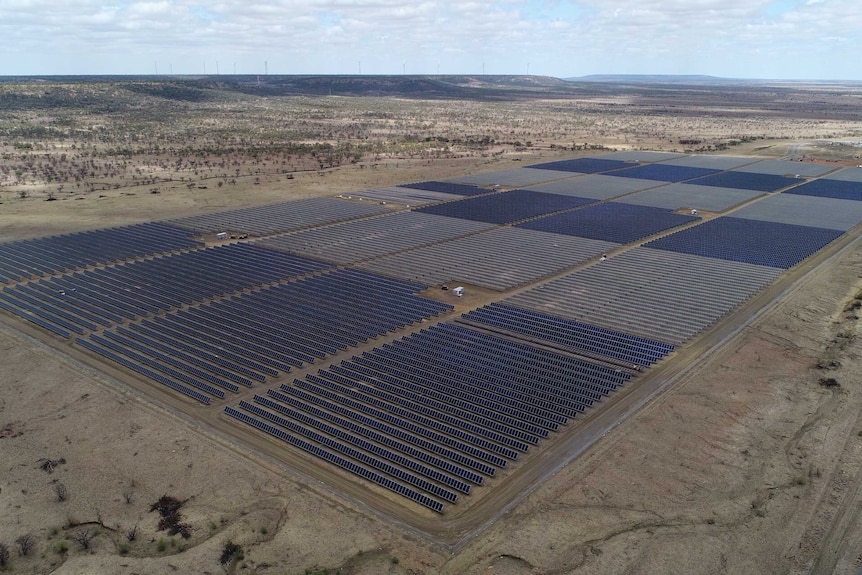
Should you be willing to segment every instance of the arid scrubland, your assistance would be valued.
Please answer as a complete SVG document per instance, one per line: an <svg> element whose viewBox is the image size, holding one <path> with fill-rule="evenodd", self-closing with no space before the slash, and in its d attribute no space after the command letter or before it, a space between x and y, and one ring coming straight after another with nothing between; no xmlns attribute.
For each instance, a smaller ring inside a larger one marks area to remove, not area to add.
<svg viewBox="0 0 862 575"><path fill-rule="evenodd" d="M79 199L114 189L132 193L163 193L182 188L231 187L292 179L297 172L322 171L348 165L371 170L383 162L500 158L544 152L635 148L712 152L760 141L862 139L862 117L847 104L859 103L862 88L823 92L794 87L771 88L755 85L746 88L688 89L645 87L638 92L629 87L566 85L554 91L519 91L505 97L486 85L448 98L423 99L421 94L387 96L367 95L279 95L257 87L215 82L131 80L67 82L0 82L0 182L0 202L35 197L46 199Z"/></svg>

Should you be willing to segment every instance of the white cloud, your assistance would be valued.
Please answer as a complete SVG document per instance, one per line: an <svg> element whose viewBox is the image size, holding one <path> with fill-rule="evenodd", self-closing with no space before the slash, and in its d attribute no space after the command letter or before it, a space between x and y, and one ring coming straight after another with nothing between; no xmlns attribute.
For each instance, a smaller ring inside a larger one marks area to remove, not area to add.
<svg viewBox="0 0 862 575"><path fill-rule="evenodd" d="M170 61L176 73L201 73L203 59L238 63L238 72L257 73L267 59L270 73L354 73L360 59L364 73L400 73L405 65L410 73L435 73L438 65L443 73L478 72L483 62L496 73L522 73L529 61L532 73L565 76L593 73L702 73L729 76L806 77L842 77L862 79L849 54L862 50L862 3L858 0L637 0L470 0L466 1L336 0L127 0L111 4L111 0L0 0L0 50L17 56L0 61L0 74L90 73L149 73L157 60L165 71Z"/></svg>

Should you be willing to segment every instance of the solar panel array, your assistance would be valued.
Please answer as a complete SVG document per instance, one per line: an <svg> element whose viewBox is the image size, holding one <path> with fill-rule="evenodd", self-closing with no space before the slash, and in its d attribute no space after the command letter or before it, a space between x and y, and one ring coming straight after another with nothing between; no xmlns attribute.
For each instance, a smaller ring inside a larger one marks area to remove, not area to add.
<svg viewBox="0 0 862 575"><path fill-rule="evenodd" d="M649 366L662 358L675 349L673 345L630 335L625 333L576 322L533 311L516 308L502 304L496 303L475 310L463 316L463 320L490 326L503 332L544 344L557 345L565 349L601 360L610 358L624 361L637 366Z"/></svg>
<svg viewBox="0 0 862 575"><path fill-rule="evenodd" d="M805 162L782 160L763 160L758 162L749 164L744 167L744 171L750 173L770 174L775 175L794 176L799 175L803 177L820 177L836 169L835 166Z"/></svg>
<svg viewBox="0 0 862 575"><path fill-rule="evenodd" d="M828 175L828 180L839 181L847 181L859 183L862 183L862 167L850 167L844 168Z"/></svg>
<svg viewBox="0 0 862 575"><path fill-rule="evenodd" d="M419 212L498 224L503 224L582 206L595 201L590 199L518 189L495 194L419 208Z"/></svg>
<svg viewBox="0 0 862 575"><path fill-rule="evenodd" d="M831 179L821 179L812 181L786 191L785 193L837 199L862 201L862 182L837 180Z"/></svg>
<svg viewBox="0 0 862 575"><path fill-rule="evenodd" d="M625 170L618 170L608 174L612 176L669 182L679 182L714 174L719 171L715 169L694 167L690 166L680 166L661 163L655 164L646 164Z"/></svg>
<svg viewBox="0 0 862 575"><path fill-rule="evenodd" d="M801 180L794 178L776 175L753 173L738 171L728 171L696 179L688 183L703 186L712 186L726 188L733 188L766 192L772 192L793 185L799 184Z"/></svg>
<svg viewBox="0 0 862 575"><path fill-rule="evenodd" d="M517 227L601 240L622 244L629 243L665 230L699 220L694 216L678 214L664 209L613 202L608 202L577 210L534 220L517 225Z"/></svg>
<svg viewBox="0 0 862 575"><path fill-rule="evenodd" d="M492 228L491 224L462 219L439 216L413 211L409 211L354 221L270 238L254 243L261 246L342 264L359 261L385 254L436 243Z"/></svg>
<svg viewBox="0 0 862 575"><path fill-rule="evenodd" d="M630 178L617 178L606 175L596 174L577 177L572 177L540 185L532 186L528 189L541 192L604 200L613 198L633 192L660 186L664 183L655 181Z"/></svg>
<svg viewBox="0 0 862 575"><path fill-rule="evenodd" d="M510 227L504 227L467 237L381 258L360 264L361 268L383 275L429 284L436 284L454 281L477 285L496 290L508 289L575 265L617 247L616 243Z"/></svg>
<svg viewBox="0 0 862 575"><path fill-rule="evenodd" d="M628 195L617 200L623 203L656 207L674 210L682 208L694 209L718 212L724 211L736 205L760 196L761 192L739 189L696 185L684 183L676 183Z"/></svg>
<svg viewBox="0 0 862 575"><path fill-rule="evenodd" d="M637 247L605 261L555 280L502 301L505 305L539 312L547 315L676 345L683 343L722 317L781 274L781 269Z"/></svg>
<svg viewBox="0 0 862 575"><path fill-rule="evenodd" d="M293 230L302 229L386 212L389 209L381 205L329 198L309 198L271 205L259 206L171 220L164 223L201 233L218 232L228 230L258 235L266 235Z"/></svg>
<svg viewBox="0 0 862 575"><path fill-rule="evenodd" d="M485 194L490 192L490 190L481 188L477 186L443 181L425 181L416 183L402 184L398 187L432 191L461 196L469 196Z"/></svg>
<svg viewBox="0 0 862 575"><path fill-rule="evenodd" d="M63 272L99 263L106 263L154 254L198 247L200 243L191 239L189 231L158 223L145 223L136 225L60 235L0 244L0 283Z"/></svg>
<svg viewBox="0 0 862 575"><path fill-rule="evenodd" d="M632 163L619 160L592 158L579 158L577 159L557 161L531 165L530 168L568 172L590 174L631 167Z"/></svg>
<svg viewBox="0 0 862 575"><path fill-rule="evenodd" d="M544 350L451 324L440 324L344 361L254 398L254 403L240 402L240 411L228 407L227 414L285 440L285 435L304 440L313 448L304 450L330 461L335 452L357 467L340 466L364 477L371 470L390 482L371 480L440 513L444 502L455 503L459 493L468 494L472 485L478 485L568 421L625 383L630 376L611 367L595 365L554 351Z"/></svg>
<svg viewBox="0 0 862 575"><path fill-rule="evenodd" d="M767 284L862 220L859 180L847 171L761 199L756 197L802 181L782 173L796 162L756 162L751 170L718 173L751 160L627 152L603 157L563 161L446 182L426 182L368 192L379 201L437 203L415 211L390 213L388 208L366 202L319 198L151 224L0 245L0 307L160 386L204 404L228 401L226 416L438 512L626 382L637 367L651 365L740 305ZM231 401L239 392L382 336L451 311L453 306L416 295L429 285L455 281L503 291L556 274L654 234L689 224L696 224L518 294L328 366L294 381ZM230 231L264 235L289 233L254 242L203 249L190 237L194 232ZM747 200L757 200L728 216L705 221L669 210L684 207L721 212ZM510 184L549 182L531 189L498 193L469 184L489 185L501 176ZM177 250L182 253L99 267L93 266ZM802 166L794 173L818 174L833 168ZM687 184L667 184L707 173ZM607 171L612 175L573 175Z"/></svg>
<svg viewBox="0 0 862 575"><path fill-rule="evenodd" d="M792 267L839 237L843 232L837 230L731 217L720 217L648 243L648 247L657 249L785 269Z"/></svg>
<svg viewBox="0 0 862 575"><path fill-rule="evenodd" d="M411 293L424 287L355 270L340 270L191 308L176 310L148 321L104 331L101 335L91 334L83 345L115 362L117 353L123 357L125 366L132 362L161 374L162 378L149 378L164 384L165 376L173 380L172 388L199 400L187 391L192 388L219 399L224 397L224 390L237 393L239 384L248 387L270 375L322 359L368 339L450 310L452 306L416 296Z"/></svg>
<svg viewBox="0 0 862 575"><path fill-rule="evenodd" d="M6 287L0 292L0 300L6 304L5 309L67 338L69 331L79 334L128 319L150 315L191 303L254 286L325 269L329 264L246 244L233 244L78 272ZM44 321L64 329L60 331L45 327ZM41 318L41 322L34 321L35 316Z"/></svg>
<svg viewBox="0 0 862 575"><path fill-rule="evenodd" d="M733 217L831 229L845 231L857 225L862 219L862 201L785 193L780 193L751 204L733 212Z"/></svg>

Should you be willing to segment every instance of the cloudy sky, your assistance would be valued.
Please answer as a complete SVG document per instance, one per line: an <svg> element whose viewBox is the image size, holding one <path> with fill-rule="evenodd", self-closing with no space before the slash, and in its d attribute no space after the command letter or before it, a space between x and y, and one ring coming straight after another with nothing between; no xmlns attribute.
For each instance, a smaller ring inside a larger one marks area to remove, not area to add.
<svg viewBox="0 0 862 575"><path fill-rule="evenodd" d="M501 0L495 1L387 0L0 0L0 75L97 74L231 74L432 74L441 73L534 74L566 77L593 74L703 74L742 78L822 79L862 80L862 0Z"/></svg>

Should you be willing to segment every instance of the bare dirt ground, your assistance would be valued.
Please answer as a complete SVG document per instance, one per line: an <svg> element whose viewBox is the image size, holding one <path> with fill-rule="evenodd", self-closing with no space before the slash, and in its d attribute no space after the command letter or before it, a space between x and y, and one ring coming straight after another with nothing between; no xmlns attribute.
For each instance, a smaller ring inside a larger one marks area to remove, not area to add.
<svg viewBox="0 0 862 575"><path fill-rule="evenodd" d="M330 573L528 574L607 573L854 573L860 559L862 487L862 344L857 337L862 288L862 247L857 243L796 286L787 296L490 525L456 546L442 545L297 471L301 461L287 467L253 454L187 416L153 402L111 377L40 341L35 330L4 316L0 329L0 542L10 548L10 572L74 574L251 573L271 574ZM87 194L85 200L45 201L46 185L20 199L17 186L0 194L0 241L226 209L516 166L515 156L525 163L573 155L547 145L490 156L382 159L376 167L352 165L296 173L290 181L278 174L239 178L237 185L169 188L157 195L130 185ZM682 133L728 134L720 119L675 120L676 138L640 136L661 125L653 116L631 118L634 132L619 129L626 122L614 114L604 127L608 147L672 149ZM731 152L852 163L852 149L828 157L825 141L765 138L742 143ZM157 530L159 515L149 507L164 494L183 500L182 521L189 526L189 539ZM853 123L840 126L788 119L761 131L815 133L859 130ZM244 557L222 566L218 560L228 539L243 547ZM34 545L25 557L18 554L17 538L30 534ZM758 127L758 120L743 119L734 124ZM75 541L91 535L88 549ZM39 468L52 459L51 472Z"/></svg>

